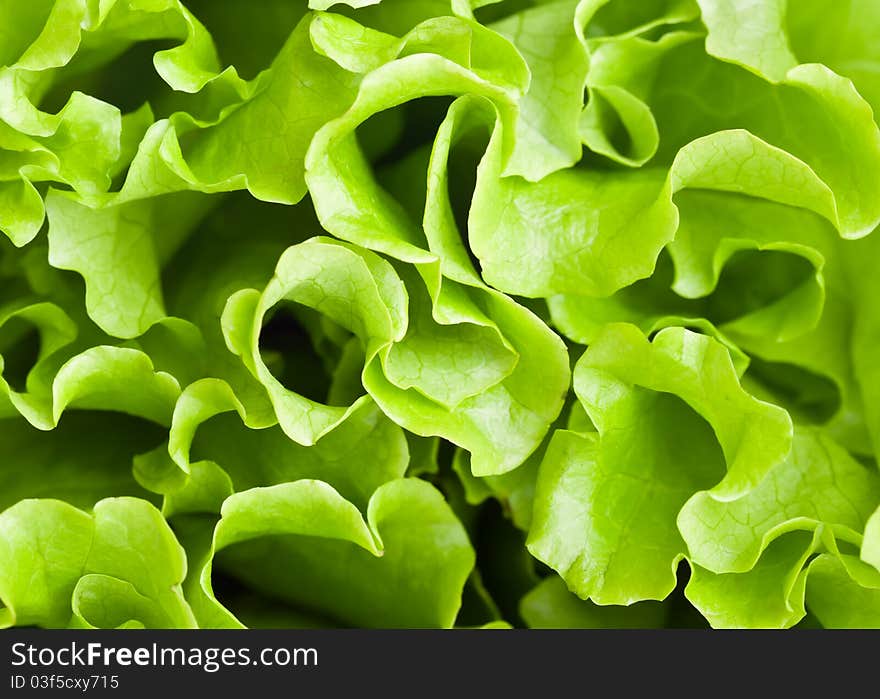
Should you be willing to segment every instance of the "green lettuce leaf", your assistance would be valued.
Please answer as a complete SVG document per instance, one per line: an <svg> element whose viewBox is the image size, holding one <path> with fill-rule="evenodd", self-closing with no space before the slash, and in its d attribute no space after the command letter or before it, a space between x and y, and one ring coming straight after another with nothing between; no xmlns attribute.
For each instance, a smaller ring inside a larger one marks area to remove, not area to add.
<svg viewBox="0 0 880 699"><path fill-rule="evenodd" d="M742 389L727 351L713 339L674 327L660 331L651 344L633 325L610 325L578 362L575 372L575 391L599 434L556 431L540 468L528 545L532 554L558 571L573 591L600 604L628 604L639 600L664 598L675 588L677 563L687 554L686 544L674 523L686 501L701 492L712 502L726 502L752 490L790 450L792 428L789 416L782 409L756 400ZM688 443L688 466L683 469L677 446Z"/></svg>
<svg viewBox="0 0 880 699"><path fill-rule="evenodd" d="M29 624L50 627L66 626L112 628L135 625L148 628L195 627L195 619L182 594L181 584L187 570L184 553L161 514L147 502L133 498L112 498L97 502L91 515L58 500L22 500L0 514L0 557L2 561L0 577L0 625Z"/></svg>
<svg viewBox="0 0 880 699"><path fill-rule="evenodd" d="M875 627L880 625L880 274L880 9L872 0L229 0L34 0L0 5L0 626L122 628L511 627Z"/></svg>
<svg viewBox="0 0 880 699"><path fill-rule="evenodd" d="M402 479L383 484L371 497L365 521L358 509L323 482L304 480L235 494L224 502L222 516L214 531L211 557L201 572L199 589L226 626L237 626L241 623L215 599L211 583L211 573L216 564L249 582L268 596L332 618L345 625L416 627L447 627L453 624L461 599L462 588L475 560L465 531L436 490L422 480ZM279 555L297 563L280 572L274 563Z"/></svg>

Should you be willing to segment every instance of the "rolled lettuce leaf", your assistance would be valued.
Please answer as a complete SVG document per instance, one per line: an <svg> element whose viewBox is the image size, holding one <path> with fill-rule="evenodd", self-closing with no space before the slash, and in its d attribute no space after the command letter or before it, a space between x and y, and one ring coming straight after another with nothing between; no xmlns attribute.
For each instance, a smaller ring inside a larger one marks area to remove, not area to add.
<svg viewBox="0 0 880 699"><path fill-rule="evenodd" d="M451 627L461 601L461 591L475 561L465 531L437 490L420 479L399 479L379 487L370 500L365 520L357 508L322 481L303 480L239 493L225 500L204 567L188 592L198 613L225 627L242 626L239 620L216 599L212 586L212 572L218 565L272 598L330 618L343 625L418 628ZM281 571L275 563L281 555L289 564Z"/></svg>
<svg viewBox="0 0 880 699"><path fill-rule="evenodd" d="M473 471L480 476L502 473L518 466L537 446L561 408L568 368L561 366L565 349L552 340L543 324L515 304L502 302L483 305L461 286L446 296L445 318L432 311L428 291L419 275L399 275L391 264L368 250L320 237L289 249L282 256L273 279L263 292L243 290L230 297L222 319L227 343L266 389L281 427L292 440L309 447L373 401L398 424L419 435L440 435L474 452ZM265 314L281 300L311 307L351 331L358 338L365 360L361 378L366 392L345 408L318 403L284 387L265 364L260 353L260 332ZM519 395L526 370L552 379L543 394L527 398ZM539 361L536 340L550 346ZM556 365L546 369L547 354ZM500 327L493 322L493 315L505 323ZM484 300L491 302L498 298L489 294Z"/></svg>

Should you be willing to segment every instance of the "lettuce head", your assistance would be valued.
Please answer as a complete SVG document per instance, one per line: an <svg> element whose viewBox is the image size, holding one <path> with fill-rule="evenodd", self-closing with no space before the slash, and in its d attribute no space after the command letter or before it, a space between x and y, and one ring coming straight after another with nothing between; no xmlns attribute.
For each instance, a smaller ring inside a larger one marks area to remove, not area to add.
<svg viewBox="0 0 880 699"><path fill-rule="evenodd" d="M872 0L12 0L0 4L0 626L100 628L383 627L880 627L880 4Z"/></svg>

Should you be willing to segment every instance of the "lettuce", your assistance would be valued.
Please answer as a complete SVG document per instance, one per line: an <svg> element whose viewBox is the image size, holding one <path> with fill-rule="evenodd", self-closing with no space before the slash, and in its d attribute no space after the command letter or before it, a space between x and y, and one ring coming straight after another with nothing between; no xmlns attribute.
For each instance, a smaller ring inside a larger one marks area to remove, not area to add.
<svg viewBox="0 0 880 699"><path fill-rule="evenodd" d="M525 626L534 628L880 626L880 280L880 11L872 0L349 0L343 1L15 0L0 11L0 626L103 628L379 627Z"/></svg>

